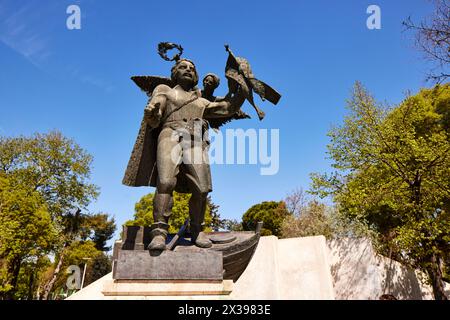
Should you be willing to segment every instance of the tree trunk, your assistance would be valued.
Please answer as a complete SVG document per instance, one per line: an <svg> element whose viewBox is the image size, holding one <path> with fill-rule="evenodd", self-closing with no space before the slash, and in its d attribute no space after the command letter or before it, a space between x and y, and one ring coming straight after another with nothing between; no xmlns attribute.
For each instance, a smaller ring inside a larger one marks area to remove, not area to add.
<svg viewBox="0 0 450 320"><path fill-rule="evenodd" d="M64 245L63 249L62 249L60 257L51 279L44 287L43 292L41 299L42 300L48 300L49 295L52 290L61 269L64 259L66 245Z"/></svg>
<svg viewBox="0 0 450 320"><path fill-rule="evenodd" d="M435 300L448 300L448 298L445 293L440 260L441 260L439 256L435 253L433 253L430 260L430 266L427 268L428 274L430 278L434 296Z"/></svg>
<svg viewBox="0 0 450 320"><path fill-rule="evenodd" d="M33 291L35 276L35 270L32 270L29 278L28 291L28 295L27 300L33 300L34 296L33 297L34 289Z"/></svg>
<svg viewBox="0 0 450 320"><path fill-rule="evenodd" d="M13 275L11 283L13 287L14 292L17 291L17 285L20 271L22 262L20 258L19 258L15 260L14 264L14 268Z"/></svg>
<svg viewBox="0 0 450 320"><path fill-rule="evenodd" d="M17 284L20 270L21 266L21 262L22 262L20 258L15 258L8 267L8 277L11 277L10 278L9 282L7 279L7 284L11 285L12 289L8 291L5 295L5 297L8 301L13 299L17 289Z"/></svg>

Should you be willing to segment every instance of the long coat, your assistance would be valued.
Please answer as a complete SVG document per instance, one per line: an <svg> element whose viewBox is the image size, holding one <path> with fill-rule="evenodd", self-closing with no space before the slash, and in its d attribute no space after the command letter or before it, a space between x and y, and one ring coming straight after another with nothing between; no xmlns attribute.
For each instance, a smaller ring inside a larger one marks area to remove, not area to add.
<svg viewBox="0 0 450 320"><path fill-rule="evenodd" d="M152 128L142 119L138 135L133 148L122 183L125 185L134 187L147 186L156 187L158 175L156 163L157 159L156 157L158 141L158 137L161 130L160 128ZM153 91L158 84L165 84L171 87L174 85L170 78L155 76L134 76L130 78L151 98ZM177 183L175 191L185 193L189 193L188 182L181 173L177 178Z"/></svg>
<svg viewBox="0 0 450 320"><path fill-rule="evenodd" d="M157 181L156 156L158 137L160 130L152 128L142 119L138 135L135 142L128 164L122 183L125 185L137 187L140 186L151 186L156 187Z"/></svg>
<svg viewBox="0 0 450 320"><path fill-rule="evenodd" d="M125 173L122 183L125 185L134 187L145 186L157 187L158 173L156 162L157 160L157 153L158 137L161 130L160 128L153 128L147 124L143 119L135 142ZM181 193L191 193L189 186L189 182L185 175L182 166L180 168L180 172L177 176L177 183L174 191ZM213 187L209 186L211 192L212 188Z"/></svg>

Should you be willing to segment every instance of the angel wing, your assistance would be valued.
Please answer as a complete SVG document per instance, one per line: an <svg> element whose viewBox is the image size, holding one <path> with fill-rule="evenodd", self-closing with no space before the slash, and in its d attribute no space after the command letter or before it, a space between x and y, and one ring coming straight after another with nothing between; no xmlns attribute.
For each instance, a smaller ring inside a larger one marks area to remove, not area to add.
<svg viewBox="0 0 450 320"><path fill-rule="evenodd" d="M135 83L142 91L146 92L147 96L151 96L156 86L163 84L167 85L172 88L174 85L171 79L166 77L156 76L132 76L131 78Z"/></svg>

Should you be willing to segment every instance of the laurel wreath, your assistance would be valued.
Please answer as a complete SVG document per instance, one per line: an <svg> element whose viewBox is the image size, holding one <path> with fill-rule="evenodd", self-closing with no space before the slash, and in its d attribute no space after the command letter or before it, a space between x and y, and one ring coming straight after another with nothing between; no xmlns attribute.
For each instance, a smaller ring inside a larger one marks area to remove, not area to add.
<svg viewBox="0 0 450 320"><path fill-rule="evenodd" d="M164 60L169 61L178 61L180 58L183 52L183 50L182 46L174 43L168 42L162 42L158 44L158 53ZM172 58L167 57L167 52L173 49L177 49L179 53L175 54Z"/></svg>

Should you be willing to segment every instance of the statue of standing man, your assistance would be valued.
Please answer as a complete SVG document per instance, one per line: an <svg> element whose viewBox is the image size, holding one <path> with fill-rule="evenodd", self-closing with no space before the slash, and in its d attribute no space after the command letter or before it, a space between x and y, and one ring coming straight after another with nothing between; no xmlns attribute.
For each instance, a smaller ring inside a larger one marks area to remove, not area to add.
<svg viewBox="0 0 450 320"><path fill-rule="evenodd" d="M211 175L208 157L209 140L207 133L209 127L217 129L223 124L236 119L250 118L240 108L246 99L255 108L261 121L265 113L257 107L253 98L253 92L257 93L262 99L277 104L281 96L278 92L254 76L249 63L246 59L234 56L229 47L225 45L228 56L225 70L229 91L225 97L216 97L212 94L219 84L219 78L213 74L207 74L203 81L204 89L202 93L197 87L199 77L194 63L187 59L180 59L183 48L175 43L162 42L158 46L159 55L167 61L176 61L171 70L171 78L152 76L136 76L132 78L140 88L147 92L150 98L145 108L140 130L133 149L122 184L130 186L152 186L157 188L153 203L153 212L154 222L151 229L151 241L147 249L154 250L165 250L173 201L173 192L190 193L189 210L191 241L199 247L208 248L213 244L203 232L203 225L206 208L207 193L212 192ZM167 50L178 49L180 53L169 59L166 54Z"/></svg>
<svg viewBox="0 0 450 320"><path fill-rule="evenodd" d="M211 175L207 152L209 144L206 132L208 128L208 120L227 118L234 115L241 107L245 99L238 88L235 93L228 95L226 99L212 102L202 97L200 91L196 86L198 82L198 75L194 63L187 59L178 59L171 70L171 85L160 84L155 87L144 111L144 119L126 171L123 183L130 186L153 186L157 188L153 204L153 211L154 223L151 229L151 240L148 250L166 250L166 241L173 202L173 191L188 193L192 193L189 203L189 208L191 240L196 246L204 248L211 247L212 243L203 232L203 225L206 207L207 194L212 191Z"/></svg>

